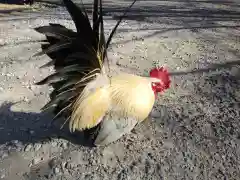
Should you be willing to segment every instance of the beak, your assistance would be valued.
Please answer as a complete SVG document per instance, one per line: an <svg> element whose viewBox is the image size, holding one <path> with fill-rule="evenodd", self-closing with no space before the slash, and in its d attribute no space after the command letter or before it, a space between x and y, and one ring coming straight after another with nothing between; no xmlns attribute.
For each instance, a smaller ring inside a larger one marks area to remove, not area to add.
<svg viewBox="0 0 240 180"><path fill-rule="evenodd" d="M155 78L151 78L151 82L154 83L158 83L163 84L163 82L159 79Z"/></svg>

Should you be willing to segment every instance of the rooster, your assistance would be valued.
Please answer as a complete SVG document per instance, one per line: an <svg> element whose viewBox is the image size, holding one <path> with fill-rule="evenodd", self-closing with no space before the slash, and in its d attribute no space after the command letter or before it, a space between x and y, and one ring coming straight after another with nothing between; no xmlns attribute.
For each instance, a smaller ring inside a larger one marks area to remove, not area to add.
<svg viewBox="0 0 240 180"><path fill-rule="evenodd" d="M120 73L116 75L111 75L107 69L106 61L108 63L107 53L107 49L116 30L122 19L135 2L136 0L130 5L114 27L107 40L105 40L103 19L102 4L102 0L94 0L93 4L92 25L84 8L80 8L70 0L63 0L64 3L76 27L76 32L59 24L51 24L35 28L36 31L45 35L46 39L42 45L42 51L34 55L46 55L51 58L51 61L41 67L45 67L53 65L56 72L35 84L39 85L48 84L52 86L54 90L50 93L50 101L41 110L52 109L55 114L54 119L61 117L65 118L71 133L76 132L82 132L88 135L91 134L91 140L95 146L102 146L113 142L119 139L125 134L130 133L133 128L148 117L152 109L159 92L162 92L170 87L170 80L168 71L162 67L160 68L153 68L150 72L150 77L142 77L137 75L125 73Z"/></svg>

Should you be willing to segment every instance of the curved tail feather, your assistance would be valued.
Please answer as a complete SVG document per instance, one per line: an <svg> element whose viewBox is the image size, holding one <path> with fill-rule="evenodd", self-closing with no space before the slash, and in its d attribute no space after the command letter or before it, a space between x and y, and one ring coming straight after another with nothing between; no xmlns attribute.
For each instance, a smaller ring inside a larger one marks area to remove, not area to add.
<svg viewBox="0 0 240 180"><path fill-rule="evenodd" d="M73 110L73 105L78 98L88 83L95 79L96 75L102 72L103 65L107 55L106 53L109 44L118 26L122 20L121 18L112 31L106 43L104 33L104 29L102 7L102 0L94 0L93 9L93 14L92 27L89 18L85 10L79 7L70 0L63 0L64 3L76 27L76 32L63 26L63 25L51 23L47 26L41 26L34 29L38 32L43 34L47 37L43 42L48 42L48 44L41 44L42 51L35 56L45 54L52 60L41 67L45 67L53 65L56 72L50 75L39 82L35 83L38 85L48 84L52 86L54 90L50 93L50 101L41 109L43 110L52 108L56 116L56 118L62 116L69 119ZM130 7L136 2L136 0L134 0Z"/></svg>

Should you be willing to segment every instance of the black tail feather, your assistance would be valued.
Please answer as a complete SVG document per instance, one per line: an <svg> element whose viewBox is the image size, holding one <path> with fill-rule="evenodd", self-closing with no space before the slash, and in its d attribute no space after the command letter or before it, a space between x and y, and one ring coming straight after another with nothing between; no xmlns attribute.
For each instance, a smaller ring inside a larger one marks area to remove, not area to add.
<svg viewBox="0 0 240 180"><path fill-rule="evenodd" d="M89 20L87 15L84 15L81 9L77 6L70 0L63 0L64 3L67 9L73 20L77 30L78 34L81 38L86 39L85 43L93 42L94 37L93 34L92 28Z"/></svg>
<svg viewBox="0 0 240 180"><path fill-rule="evenodd" d="M122 21L122 20L125 16L129 10L130 10L137 0L134 0L130 6L126 9L123 15L122 15L113 29L110 34L107 41L106 46L104 53L105 54L103 55L104 57L107 52L107 50L111 42L112 38L116 31L119 25Z"/></svg>
<svg viewBox="0 0 240 180"><path fill-rule="evenodd" d="M40 33L45 34L47 36L53 37L59 40L63 39L70 40L76 37L76 33L71 30L70 30L63 26L56 24L50 24L50 26L43 26L35 28L35 32L36 31Z"/></svg>

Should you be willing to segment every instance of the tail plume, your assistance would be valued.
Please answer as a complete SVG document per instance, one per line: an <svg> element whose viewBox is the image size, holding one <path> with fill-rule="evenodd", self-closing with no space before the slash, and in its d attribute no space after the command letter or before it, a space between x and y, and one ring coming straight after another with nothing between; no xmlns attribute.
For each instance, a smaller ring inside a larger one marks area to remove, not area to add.
<svg viewBox="0 0 240 180"><path fill-rule="evenodd" d="M48 76L36 84L39 85L47 84L51 85L54 89L50 95L50 101L41 109L44 110L53 108L56 118L60 116L68 118L71 116L72 108L74 103L81 94L86 85L94 79L98 73L102 72L104 62L107 58L107 49L116 30L122 19L121 17L107 39L105 41L102 5L102 0L94 0L93 4L92 21L92 26L86 11L83 7L79 7L70 0L62 0L74 23L76 28L76 32L63 26L64 25L49 23L49 25L35 28L36 31L45 35L47 44L41 44L42 52L35 54L38 56L46 54L51 60L51 61L41 67L54 66L56 72ZM126 12L132 7L136 0L133 1L133 2L125 12L122 17L125 16Z"/></svg>

